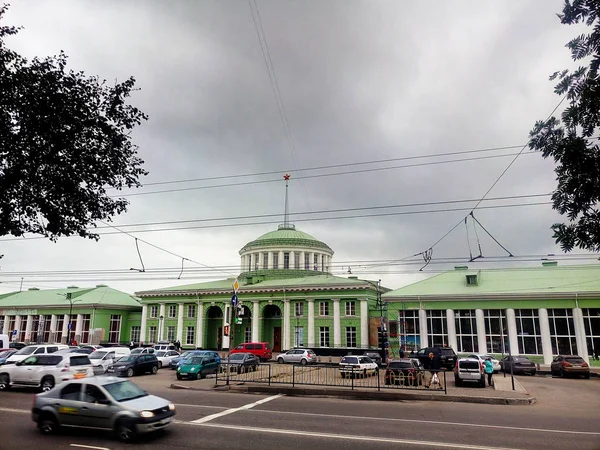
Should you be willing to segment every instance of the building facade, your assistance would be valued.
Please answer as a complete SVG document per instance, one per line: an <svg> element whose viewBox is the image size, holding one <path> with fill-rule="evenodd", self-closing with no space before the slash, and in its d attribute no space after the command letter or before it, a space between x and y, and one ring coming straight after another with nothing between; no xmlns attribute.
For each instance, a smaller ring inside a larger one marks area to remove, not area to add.
<svg viewBox="0 0 600 450"><path fill-rule="evenodd" d="M539 268L471 270L466 266L457 266L453 270L387 293L382 296L388 305L388 316L392 346L402 346L410 350L432 345L444 345L454 348L457 353L485 352L498 354L510 351L514 354L543 356L544 363L549 364L556 354L578 354L588 361L590 355L600 351L600 265L558 266L556 262L546 261Z"/></svg>
<svg viewBox="0 0 600 450"><path fill-rule="evenodd" d="M27 343L67 343L74 340L80 343L96 344L105 343L129 343L132 339L136 341L140 331L142 305L129 294L111 288L105 285L99 285L93 288L80 288L73 285L65 289L40 290L35 287L25 291L5 294L0 297L0 333L12 336L11 340Z"/></svg>
<svg viewBox="0 0 600 450"><path fill-rule="evenodd" d="M241 272L237 279L239 283L238 300L238 315L234 312L232 301L234 278L136 293L143 303L140 341L147 343L163 340L179 340L184 348L192 347L221 350L228 349L242 342L269 342L275 351L284 351L294 347L308 347L323 351L327 349L366 349L377 345L377 332L373 327L381 322L376 307L379 289L377 284L354 277L348 278L332 276L329 270L333 253L329 246L289 224L285 224L247 244L240 250ZM238 316L237 325L233 315Z"/></svg>

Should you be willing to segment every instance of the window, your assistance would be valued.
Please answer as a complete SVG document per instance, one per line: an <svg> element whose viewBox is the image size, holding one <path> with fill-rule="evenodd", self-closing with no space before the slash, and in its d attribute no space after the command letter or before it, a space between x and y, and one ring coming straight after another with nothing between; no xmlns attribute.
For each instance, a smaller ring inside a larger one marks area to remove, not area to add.
<svg viewBox="0 0 600 450"><path fill-rule="evenodd" d="M306 270L310 270L310 257L309 253L305 253L304 258L304 269Z"/></svg>
<svg viewBox="0 0 600 450"><path fill-rule="evenodd" d="M168 312L168 317L171 318L175 318L176 316L176 305L169 305Z"/></svg>
<svg viewBox="0 0 600 450"><path fill-rule="evenodd" d="M96 403L108 399L105 395L96 385L85 385L84 393L83 397L83 401L90 403Z"/></svg>
<svg viewBox="0 0 600 450"><path fill-rule="evenodd" d="M148 342L152 343L156 342L157 334L157 327L155 326L151 326L149 327Z"/></svg>
<svg viewBox="0 0 600 450"><path fill-rule="evenodd" d="M355 325L350 327L346 327L346 346L349 347L356 347L356 329Z"/></svg>
<svg viewBox="0 0 600 450"><path fill-rule="evenodd" d="M251 254L249 254L246 256L247 260L247 266L249 273L252 269L252 265L251 261L252 257Z"/></svg>
<svg viewBox="0 0 600 450"><path fill-rule="evenodd" d="M130 330L130 340L136 343L140 342L141 331L141 327L139 326L132 326Z"/></svg>
<svg viewBox="0 0 600 450"><path fill-rule="evenodd" d="M480 351L478 345L475 310L457 310L455 313L455 325L457 337L457 343L458 349L455 349L457 353L463 352L466 353L476 353ZM482 353L485 349L481 349Z"/></svg>
<svg viewBox="0 0 600 450"><path fill-rule="evenodd" d="M492 309L488 310L484 310L485 327L487 351L489 353L505 353L508 351L507 320L503 310L497 309Z"/></svg>
<svg viewBox="0 0 600 450"><path fill-rule="evenodd" d="M70 364L71 366L75 366L90 365L91 363L88 356L84 355L79 355L75 356L71 356L70 359Z"/></svg>
<svg viewBox="0 0 600 450"><path fill-rule="evenodd" d="M57 316L56 329L54 335L54 337L50 340L53 342L62 342L63 333L62 335L62 333L64 321L64 317L63 315L59 315Z"/></svg>
<svg viewBox="0 0 600 450"><path fill-rule="evenodd" d="M584 308L582 311L585 333L588 349L600 355L600 308Z"/></svg>
<svg viewBox="0 0 600 450"><path fill-rule="evenodd" d="M188 305L187 308L187 317L189 318L193 318L195 317L196 305Z"/></svg>
<svg viewBox="0 0 600 450"><path fill-rule="evenodd" d="M0 330L3 330L4 328L5 316L0 316Z"/></svg>
<svg viewBox="0 0 600 450"><path fill-rule="evenodd" d="M302 302L296 302L295 305L295 316L303 316L304 314L304 303Z"/></svg>
<svg viewBox="0 0 600 450"><path fill-rule="evenodd" d="M466 275L466 284L470 286L476 285L478 284L477 275L473 274L471 275Z"/></svg>
<svg viewBox="0 0 600 450"><path fill-rule="evenodd" d="M167 329L167 340L170 342L174 342L175 340L175 326L168 326Z"/></svg>
<svg viewBox="0 0 600 450"><path fill-rule="evenodd" d="M81 335L79 341L81 343L88 343L90 342L89 337L91 318L90 314L85 314L83 315L82 316L82 328Z"/></svg>
<svg viewBox="0 0 600 450"><path fill-rule="evenodd" d="M520 354L541 354L542 352L540 327L539 322L539 318L537 314L537 310L529 309L523 309L521 310L515 310L517 334L518 346Z"/></svg>
<svg viewBox="0 0 600 450"><path fill-rule="evenodd" d="M155 305L150 307L150 317L153 318L157 318L158 316L158 306Z"/></svg>
<svg viewBox="0 0 600 450"><path fill-rule="evenodd" d="M314 255L313 261L314 271L318 271L318 256L319 255L315 254Z"/></svg>
<svg viewBox="0 0 600 450"><path fill-rule="evenodd" d="M572 310L564 309L548 309L548 311L552 349L553 354L574 355L578 354L575 333L574 319L572 314Z"/></svg>
<svg viewBox="0 0 600 450"><path fill-rule="evenodd" d="M278 256L279 256L277 252L274 252L273 255L273 269L279 269L279 260Z"/></svg>
<svg viewBox="0 0 600 450"><path fill-rule="evenodd" d="M263 269L268 269L268 252L264 253L263 254Z"/></svg>
<svg viewBox="0 0 600 450"><path fill-rule="evenodd" d="M80 396L82 385L81 383L70 383L61 390L60 397L62 399L74 401L80 401Z"/></svg>
<svg viewBox="0 0 600 450"><path fill-rule="evenodd" d="M289 269L290 267L290 254L289 252L285 252L284 255L284 269Z"/></svg>
<svg viewBox="0 0 600 450"><path fill-rule="evenodd" d="M257 253L253 255L254 270L258 270L259 268L259 254Z"/></svg>
<svg viewBox="0 0 600 450"><path fill-rule="evenodd" d="M295 347L300 347L304 346L304 344L303 327L300 326L296 326L295 329L295 335L294 333L295 339ZM300 353L303 353L303 350L301 350Z"/></svg>
<svg viewBox="0 0 600 450"><path fill-rule="evenodd" d="M252 340L251 327L245 327L244 334L244 342L249 342Z"/></svg>
<svg viewBox="0 0 600 450"><path fill-rule="evenodd" d="M324 272L325 272L325 255L321 255L321 271Z"/></svg>
<svg viewBox="0 0 600 450"><path fill-rule="evenodd" d="M41 316L40 325L40 332L43 333L42 343L43 342L49 343L53 341L51 341L50 332L50 328L52 316L50 315L44 315L46 316Z"/></svg>
<svg viewBox="0 0 600 450"><path fill-rule="evenodd" d="M191 326L189 326L187 327L186 336L186 344L189 345L194 345L195 332L195 328Z"/></svg>
<svg viewBox="0 0 600 450"><path fill-rule="evenodd" d="M330 340L329 327L320 327L320 346L323 347L329 347L330 343Z"/></svg>
<svg viewBox="0 0 600 450"><path fill-rule="evenodd" d="M356 302L352 301L349 301L345 302L345 315L348 316L355 316L356 314Z"/></svg>
<svg viewBox="0 0 600 450"><path fill-rule="evenodd" d="M297 251L294 255L294 269L299 269L300 267L300 253L298 252Z"/></svg>
<svg viewBox="0 0 600 450"><path fill-rule="evenodd" d="M319 315L322 316L328 316L329 314L329 303L327 302L320 302L319 305Z"/></svg>
<svg viewBox="0 0 600 450"><path fill-rule="evenodd" d="M109 343L118 343L120 338L121 322L121 315L111 315L110 318L109 339Z"/></svg>
<svg viewBox="0 0 600 450"><path fill-rule="evenodd" d="M448 344L447 324L446 311L444 310L432 310L427 312L427 320L428 342L429 346L444 346Z"/></svg>

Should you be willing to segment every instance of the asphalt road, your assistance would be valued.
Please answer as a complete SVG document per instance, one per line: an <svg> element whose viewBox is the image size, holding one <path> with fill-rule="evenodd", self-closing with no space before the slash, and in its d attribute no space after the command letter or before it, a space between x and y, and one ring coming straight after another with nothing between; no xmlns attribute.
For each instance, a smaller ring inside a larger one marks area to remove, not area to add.
<svg viewBox="0 0 600 450"><path fill-rule="evenodd" d="M134 381L153 394L168 398L177 405L176 422L167 434L145 438L133 445L121 444L105 433L84 430L66 431L55 436L42 436L31 420L29 411L33 395L31 391L15 390L0 393L0 449L70 450L79 449L236 449L273 448L289 449L328 448L363 449L395 448L412 449L460 448L485 450L495 448L552 450L570 448L600 450L600 379L584 380L567 380L537 377L520 377L520 382L538 398L538 403L530 406L515 406L410 401L398 402L363 401L329 398L308 398L241 394L222 392L173 390L166 388L174 375L171 371L163 370L156 376L135 377Z"/></svg>

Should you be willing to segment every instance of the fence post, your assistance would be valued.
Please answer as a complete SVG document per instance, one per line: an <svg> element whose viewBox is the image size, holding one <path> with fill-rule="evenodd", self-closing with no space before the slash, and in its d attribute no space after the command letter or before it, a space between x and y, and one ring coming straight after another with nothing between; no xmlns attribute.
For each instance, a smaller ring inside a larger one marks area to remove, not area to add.
<svg viewBox="0 0 600 450"><path fill-rule="evenodd" d="M354 367L351 367L351 388L353 391L354 387L354 377L355 379L354 372Z"/></svg>
<svg viewBox="0 0 600 450"><path fill-rule="evenodd" d="M296 365L292 364L292 386L295 387L295 366Z"/></svg>
<svg viewBox="0 0 600 450"><path fill-rule="evenodd" d="M444 387L445 395L447 395L447 389L446 372L448 371L444 371Z"/></svg>
<svg viewBox="0 0 600 450"><path fill-rule="evenodd" d="M217 370L215 376L215 386L218 386L218 377L219 371L221 367L220 363L217 368Z"/></svg>
<svg viewBox="0 0 600 450"><path fill-rule="evenodd" d="M271 386L271 366L272 365L268 364L268 386Z"/></svg>
<svg viewBox="0 0 600 450"><path fill-rule="evenodd" d="M380 372L379 367L376 372L377 378L377 385L378 391L382 390L380 388Z"/></svg>

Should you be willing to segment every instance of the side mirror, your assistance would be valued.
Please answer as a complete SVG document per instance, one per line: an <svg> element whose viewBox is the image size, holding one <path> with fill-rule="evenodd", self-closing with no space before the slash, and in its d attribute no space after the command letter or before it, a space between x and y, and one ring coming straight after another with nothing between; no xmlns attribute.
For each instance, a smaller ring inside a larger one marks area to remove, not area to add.
<svg viewBox="0 0 600 450"><path fill-rule="evenodd" d="M111 401L110 400L105 398L106 399L103 399L97 400L98 405L99 404L106 405L110 405L111 403Z"/></svg>
<svg viewBox="0 0 600 450"><path fill-rule="evenodd" d="M19 361L15 363L16 366L20 366L23 364L21 363L23 362Z"/></svg>

